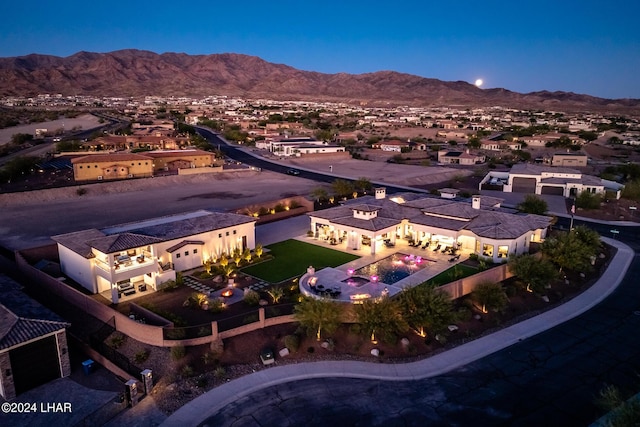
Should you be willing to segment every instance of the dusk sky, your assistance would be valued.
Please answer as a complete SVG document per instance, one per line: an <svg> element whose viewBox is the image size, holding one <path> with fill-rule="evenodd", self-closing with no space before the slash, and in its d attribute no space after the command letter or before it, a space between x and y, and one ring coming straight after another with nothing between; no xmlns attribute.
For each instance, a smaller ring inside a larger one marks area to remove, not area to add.
<svg viewBox="0 0 640 427"><path fill-rule="evenodd" d="M33 53L68 56L80 51L103 52L132 48L158 52L182 52L190 54L239 53L258 56L269 62L282 63L299 69L329 73L347 72L356 74L384 70L392 70L448 81L484 79L483 88L500 87L519 92L545 90L581 93L608 98L640 98L640 32L638 28L640 0L532 1L528 2L476 1L433 2L428 0L387 2L335 1L314 2L292 1L199 1L113 1L105 2L36 0L7 2L0 18L0 57L20 56Z"/></svg>

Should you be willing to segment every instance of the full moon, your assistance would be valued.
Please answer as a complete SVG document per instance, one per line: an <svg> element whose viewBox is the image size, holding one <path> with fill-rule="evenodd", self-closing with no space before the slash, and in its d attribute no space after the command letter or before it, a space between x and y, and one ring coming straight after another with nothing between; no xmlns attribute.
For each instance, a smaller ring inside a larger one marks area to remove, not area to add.
<svg viewBox="0 0 640 427"><path fill-rule="evenodd" d="M475 80L475 86L477 87L481 87L483 83L483 80L482 79L479 79Z"/></svg>

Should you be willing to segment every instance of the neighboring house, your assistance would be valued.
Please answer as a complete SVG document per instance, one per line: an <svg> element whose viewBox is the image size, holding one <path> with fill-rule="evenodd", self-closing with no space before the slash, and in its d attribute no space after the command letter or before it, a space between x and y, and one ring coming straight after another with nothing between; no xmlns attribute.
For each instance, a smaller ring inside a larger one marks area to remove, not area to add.
<svg viewBox="0 0 640 427"><path fill-rule="evenodd" d="M450 150L439 150L438 153L438 162L444 164L450 164L471 165L480 164L485 162L485 156L478 154L471 154L468 150L464 151Z"/></svg>
<svg viewBox="0 0 640 427"><path fill-rule="evenodd" d="M495 140L488 139L486 140L482 140L480 143L481 148L485 150L495 151L506 150L521 150L521 142L517 141Z"/></svg>
<svg viewBox="0 0 640 427"><path fill-rule="evenodd" d="M567 167L587 167L588 157L585 153L557 153L553 155L551 163L552 166Z"/></svg>
<svg viewBox="0 0 640 427"><path fill-rule="evenodd" d="M345 148L341 146L327 144L321 141L316 140L310 137L294 137L290 138L277 138L261 142L260 147L264 147L276 155L285 157L289 157L293 156L298 157L304 154L333 153L338 152L344 152Z"/></svg>
<svg viewBox="0 0 640 427"><path fill-rule="evenodd" d="M374 196L366 196L347 201L341 206L309 213L311 230L316 237L335 240L347 250L358 250L368 244L372 255L387 242L394 243L396 239L406 239L423 244L436 242L443 247L455 245L497 262L506 261L511 254L528 253L530 242L540 242L546 235L546 231L551 222L551 217L527 214L515 214L500 208L500 199L474 196L471 202L450 200L411 193L401 194L388 199L384 188L376 188Z"/></svg>
<svg viewBox="0 0 640 427"><path fill-rule="evenodd" d="M575 197L584 190L595 194L601 194L608 190L615 192L619 199L622 186L614 182L604 180L598 177L583 174L578 170L574 169L526 164L515 164L509 172L489 172L480 183L480 190L486 184L493 184L497 182L502 183L503 192L517 192L524 193L561 195L565 197Z"/></svg>
<svg viewBox="0 0 640 427"><path fill-rule="evenodd" d="M0 396L9 401L24 392L58 378L69 376L71 372L66 333L66 328L71 325L23 293L22 286L6 276L0 274Z"/></svg>
<svg viewBox="0 0 640 427"><path fill-rule="evenodd" d="M94 154L71 159L74 175L74 180L78 182L83 181L106 180L149 177L153 176L153 158L147 155L126 153L120 154Z"/></svg>
<svg viewBox="0 0 640 427"><path fill-rule="evenodd" d="M410 148L410 143L398 140L384 140L371 145L373 149L379 149L383 151L396 152L400 152L404 149L406 150Z"/></svg>
<svg viewBox="0 0 640 427"><path fill-rule="evenodd" d="M86 142L82 145L92 150L109 151L128 150L142 148L148 148L156 150L173 150L190 144L189 138L185 137L172 137L160 135L129 135L125 136L111 135L100 137Z"/></svg>
<svg viewBox="0 0 640 427"><path fill-rule="evenodd" d="M137 285L145 285L156 291L164 282L176 279L176 273L198 267L211 258L217 258L223 253L229 254L235 249L255 249L255 218L242 215L199 210L194 212L168 216L101 229L92 229L52 236L58 247L61 269L64 274L92 293L106 293L113 303L117 303L124 289L134 294Z"/></svg>
<svg viewBox="0 0 640 427"><path fill-rule="evenodd" d="M206 167L211 167L215 161L213 153L200 150L171 150L169 151L149 151L142 154L126 153L92 154L75 158L71 160L73 168L75 181L104 180L149 177L153 176L154 172Z"/></svg>

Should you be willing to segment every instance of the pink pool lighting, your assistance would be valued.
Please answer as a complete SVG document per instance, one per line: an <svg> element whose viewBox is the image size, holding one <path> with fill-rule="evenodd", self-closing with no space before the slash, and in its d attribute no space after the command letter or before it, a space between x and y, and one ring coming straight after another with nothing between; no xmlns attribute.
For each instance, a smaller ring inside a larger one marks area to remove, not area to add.
<svg viewBox="0 0 640 427"><path fill-rule="evenodd" d="M349 276L353 275L354 273L354 269L348 269L347 272Z"/></svg>
<svg viewBox="0 0 640 427"><path fill-rule="evenodd" d="M379 277L377 275L373 275L369 278L371 278L371 282L375 282L374 283L378 281Z"/></svg>
<svg viewBox="0 0 640 427"><path fill-rule="evenodd" d="M408 265L421 264L423 260L421 256L410 255L406 255L404 258L404 263Z"/></svg>

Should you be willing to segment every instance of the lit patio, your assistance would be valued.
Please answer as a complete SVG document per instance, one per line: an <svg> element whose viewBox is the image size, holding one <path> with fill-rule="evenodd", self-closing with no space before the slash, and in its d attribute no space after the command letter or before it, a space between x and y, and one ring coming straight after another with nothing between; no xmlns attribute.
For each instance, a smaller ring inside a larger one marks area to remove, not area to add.
<svg viewBox="0 0 640 427"><path fill-rule="evenodd" d="M358 259L334 268L325 268L319 271L309 270L300 280L300 289L303 294L311 297L332 299L336 301L357 303L367 299L380 297L384 295L392 296L401 292L403 288L416 286L424 282L457 264L467 259L472 250L458 249L455 256L450 253L443 253L442 248L435 250L439 245L435 243L427 247L423 244L417 246L410 244L408 240L397 239L393 247L381 246L375 254L371 255L369 247L363 246L358 250L347 249L345 244L335 245L325 240L306 237L297 238L302 241L362 256ZM404 254L412 260L420 260L425 263L426 267L421 268L404 278L392 284L385 283L379 278L357 274L358 269L391 256L397 253Z"/></svg>

